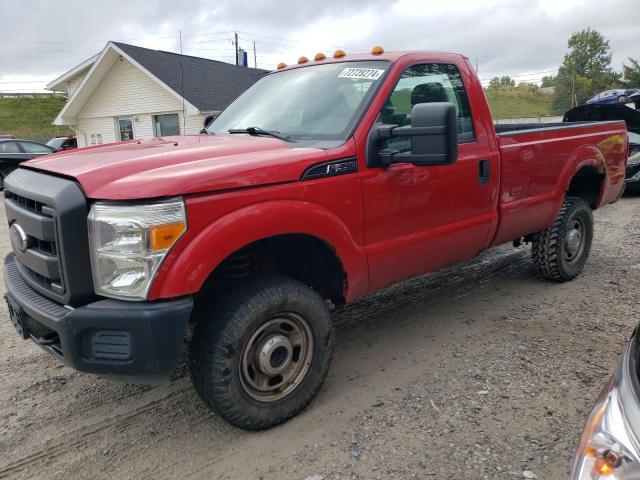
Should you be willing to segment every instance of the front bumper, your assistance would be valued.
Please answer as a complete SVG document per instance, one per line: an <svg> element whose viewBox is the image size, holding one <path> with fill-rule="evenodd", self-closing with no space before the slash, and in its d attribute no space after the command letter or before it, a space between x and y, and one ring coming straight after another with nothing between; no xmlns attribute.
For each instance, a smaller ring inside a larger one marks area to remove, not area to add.
<svg viewBox="0 0 640 480"><path fill-rule="evenodd" d="M7 290L7 300L15 322L19 315L25 338L30 338L47 351L62 360L66 365L79 371L109 376L136 383L158 384L168 381L171 373L178 365L183 351L193 304L192 297L169 301L147 302L132 302L113 300L102 300L74 309L64 307L35 291L25 282L17 268L15 257L12 252L5 258L4 277Z"/></svg>

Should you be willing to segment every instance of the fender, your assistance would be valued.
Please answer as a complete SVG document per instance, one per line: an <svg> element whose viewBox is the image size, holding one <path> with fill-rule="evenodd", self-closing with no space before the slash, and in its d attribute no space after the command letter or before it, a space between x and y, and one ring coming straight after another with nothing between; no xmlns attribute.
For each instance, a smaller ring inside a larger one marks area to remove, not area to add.
<svg viewBox="0 0 640 480"><path fill-rule="evenodd" d="M560 175L560 179L558 183L559 195L563 196L569 187L572 180L579 170L584 167L594 167L601 174L605 176L596 205L596 209L600 206L605 187L608 182L608 172L606 166L606 161L603 152L597 147L593 145L586 145L579 148L573 152L565 166L561 171Z"/></svg>
<svg viewBox="0 0 640 480"><path fill-rule="evenodd" d="M367 292L368 284L368 270L365 248L355 242L345 224L327 208L312 202L299 200L276 200L251 205L231 212L195 231L189 230L169 254L158 272L149 296L149 300L173 298L198 292L209 275L223 260L236 251L256 241L283 234L306 234L322 240L334 249L347 275L347 284L345 295L347 302ZM206 215L211 200L192 198L186 200L190 219Z"/></svg>
<svg viewBox="0 0 640 480"><path fill-rule="evenodd" d="M598 172L604 174L605 178L601 186L595 208L596 210L601 204L607 182L607 175L606 162L602 151L593 145L586 145L578 148L570 155L568 160L565 164L560 173L556 188L553 192L554 206L550 211L545 223L548 226L552 226L560 211L566 193L570 185L572 180L581 168L590 166L596 168Z"/></svg>

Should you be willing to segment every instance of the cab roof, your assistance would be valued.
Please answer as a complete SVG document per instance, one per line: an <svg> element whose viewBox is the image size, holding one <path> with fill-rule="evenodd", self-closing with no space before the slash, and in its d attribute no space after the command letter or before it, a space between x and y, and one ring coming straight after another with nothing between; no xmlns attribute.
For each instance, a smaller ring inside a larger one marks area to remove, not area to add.
<svg viewBox="0 0 640 480"><path fill-rule="evenodd" d="M406 56L414 56L431 58L435 61L449 61L454 57L467 59L464 55L450 52L434 51L398 51L386 52L379 54L365 53L349 54L336 58L328 55L325 59L316 61L311 59L303 63L295 63L274 71L273 73L286 70L330 63L343 63L357 61L372 61L381 60L393 63Z"/></svg>

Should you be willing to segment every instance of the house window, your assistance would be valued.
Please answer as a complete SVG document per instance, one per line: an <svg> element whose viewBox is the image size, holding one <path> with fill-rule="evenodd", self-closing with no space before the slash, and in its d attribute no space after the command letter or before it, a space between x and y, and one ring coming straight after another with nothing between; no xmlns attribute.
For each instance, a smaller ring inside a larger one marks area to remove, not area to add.
<svg viewBox="0 0 640 480"><path fill-rule="evenodd" d="M180 135L179 114L163 114L159 115L153 115L154 127L154 136L163 136Z"/></svg>
<svg viewBox="0 0 640 480"><path fill-rule="evenodd" d="M102 134L91 134L90 137L90 144L93 145L103 144L102 138Z"/></svg>
<svg viewBox="0 0 640 480"><path fill-rule="evenodd" d="M131 116L126 116L124 117L117 117L116 120L117 131L119 140L122 141L133 140L134 137L133 132L133 125Z"/></svg>

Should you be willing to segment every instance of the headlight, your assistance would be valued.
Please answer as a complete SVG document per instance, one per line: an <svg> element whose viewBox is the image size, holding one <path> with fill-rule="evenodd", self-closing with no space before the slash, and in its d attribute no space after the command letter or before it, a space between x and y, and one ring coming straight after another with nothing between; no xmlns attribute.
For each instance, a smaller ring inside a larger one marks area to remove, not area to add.
<svg viewBox="0 0 640 480"><path fill-rule="evenodd" d="M88 217L90 249L94 287L97 294L115 298L134 300L142 300L146 298L155 274L170 249L187 229L186 216L184 202L180 199L172 199L167 201L137 205L127 205L103 202L94 202Z"/></svg>
<svg viewBox="0 0 640 480"><path fill-rule="evenodd" d="M640 461L637 442L625 418L621 402L619 385L624 369L624 365L616 375L612 376L600 395L584 429L572 471L572 480L624 480L640 478Z"/></svg>

